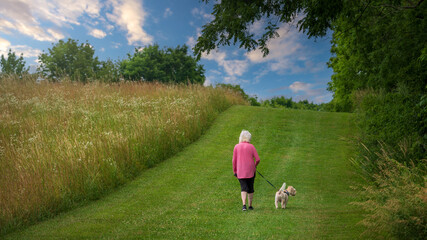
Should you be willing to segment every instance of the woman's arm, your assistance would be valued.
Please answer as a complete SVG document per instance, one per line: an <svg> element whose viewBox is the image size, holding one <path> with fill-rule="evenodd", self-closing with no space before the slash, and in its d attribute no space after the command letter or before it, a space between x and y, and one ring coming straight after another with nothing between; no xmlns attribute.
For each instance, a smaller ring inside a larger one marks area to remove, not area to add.
<svg viewBox="0 0 427 240"><path fill-rule="evenodd" d="M255 166L257 166L259 164L260 160L260 159L256 150L254 146L253 148L253 155L255 159L256 163L255 161Z"/></svg>
<svg viewBox="0 0 427 240"><path fill-rule="evenodd" d="M233 153L232 166L233 164L233 172L235 176L237 173L237 149L235 146Z"/></svg>

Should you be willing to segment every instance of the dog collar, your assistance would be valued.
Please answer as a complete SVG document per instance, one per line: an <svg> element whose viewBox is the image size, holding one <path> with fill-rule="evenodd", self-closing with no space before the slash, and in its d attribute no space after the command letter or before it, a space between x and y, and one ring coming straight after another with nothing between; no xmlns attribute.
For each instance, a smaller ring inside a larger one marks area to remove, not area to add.
<svg viewBox="0 0 427 240"><path fill-rule="evenodd" d="M291 194L286 190L283 191L289 196Z"/></svg>

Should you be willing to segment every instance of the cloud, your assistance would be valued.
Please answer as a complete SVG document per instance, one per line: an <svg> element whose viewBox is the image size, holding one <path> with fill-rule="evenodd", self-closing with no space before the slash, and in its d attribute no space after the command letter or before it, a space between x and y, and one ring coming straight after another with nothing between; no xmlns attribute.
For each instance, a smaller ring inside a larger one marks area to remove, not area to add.
<svg viewBox="0 0 427 240"><path fill-rule="evenodd" d="M105 32L99 29L96 29L94 28L90 30L88 34L96 38L102 39L103 38L107 35Z"/></svg>
<svg viewBox="0 0 427 240"><path fill-rule="evenodd" d="M214 16L205 12L205 10L201 8L193 8L191 12L193 16L197 18L198 19L202 19L207 22L213 21L214 20Z"/></svg>
<svg viewBox="0 0 427 240"><path fill-rule="evenodd" d="M306 83L298 81L294 82L288 86L284 86L273 89L270 89L269 92L273 92L272 93L285 90L291 90L293 94L293 98L295 101L308 100L317 104L329 101L332 99L332 93L327 92L327 90L321 87L319 89L318 84Z"/></svg>
<svg viewBox="0 0 427 240"><path fill-rule="evenodd" d="M0 55L5 55L6 57L10 48L17 56L20 56L22 53L25 58L34 57L38 57L42 52L41 50L37 49L24 45L11 45L11 44L8 40L1 38L0 39Z"/></svg>
<svg viewBox="0 0 427 240"><path fill-rule="evenodd" d="M221 64L224 68L227 74L231 76L241 76L248 70L249 64L247 60L226 60L221 63Z"/></svg>
<svg viewBox="0 0 427 240"><path fill-rule="evenodd" d="M300 91L304 91L305 92L309 90L310 90L313 85L314 84L305 83L297 81L293 83L289 86L289 89L293 90L291 91L295 93L296 93Z"/></svg>
<svg viewBox="0 0 427 240"><path fill-rule="evenodd" d="M170 8L166 8L164 13L163 17L166 18L173 15L173 13Z"/></svg>
<svg viewBox="0 0 427 240"><path fill-rule="evenodd" d="M107 13L107 18L111 21L115 23L123 30L127 31L127 39L129 45L145 45L152 44L154 40L152 36L147 33L143 28L147 14L144 10L141 1L137 0L109 0L109 4L113 7L112 13Z"/></svg>
<svg viewBox="0 0 427 240"><path fill-rule="evenodd" d="M193 37L189 37L187 40L186 45L187 45L191 48L192 48L194 47L196 43L196 39Z"/></svg>
<svg viewBox="0 0 427 240"><path fill-rule="evenodd" d="M301 43L305 38L304 34L299 32L296 28L291 25L282 25L278 30L279 37L270 39L267 45L270 51L268 56L264 57L260 49L257 49L246 54L247 58L253 63L259 64L260 63L268 63L268 70L281 74L296 74L306 72L318 72L324 69L324 63L316 63L311 60L314 56L313 52ZM262 27L261 28L262 21L253 23L254 31L261 31Z"/></svg>
<svg viewBox="0 0 427 240"><path fill-rule="evenodd" d="M202 58L208 60L212 60L216 62L219 66L223 67L225 71L228 75L230 77L242 76L248 69L249 67L249 61L245 59L246 60L226 60L227 55L226 52L217 50L213 50L208 54L204 53L202 54Z"/></svg>
<svg viewBox="0 0 427 240"><path fill-rule="evenodd" d="M99 0L22 0L18 1L14 0L1 0L2 7L0 9L0 32L8 34L12 34L13 31L17 31L22 34L29 36L38 41L48 41L53 42L58 40L64 38L64 34L60 30L50 27L41 27L41 22L46 21L53 24L58 27L71 27L71 24L80 25L79 18L85 14L91 18L98 17L102 4Z"/></svg>
<svg viewBox="0 0 427 240"><path fill-rule="evenodd" d="M7 52L7 51L10 47L11 43L7 40L2 38L0 38L0 52Z"/></svg>

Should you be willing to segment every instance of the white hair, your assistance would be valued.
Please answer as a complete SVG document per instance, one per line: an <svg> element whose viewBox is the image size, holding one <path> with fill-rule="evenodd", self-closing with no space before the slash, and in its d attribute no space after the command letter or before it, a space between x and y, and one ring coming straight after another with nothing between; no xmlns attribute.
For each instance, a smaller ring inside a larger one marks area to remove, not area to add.
<svg viewBox="0 0 427 240"><path fill-rule="evenodd" d="M251 140L251 136L250 132L246 130L242 130L242 131L239 138L239 143L244 142L250 142Z"/></svg>

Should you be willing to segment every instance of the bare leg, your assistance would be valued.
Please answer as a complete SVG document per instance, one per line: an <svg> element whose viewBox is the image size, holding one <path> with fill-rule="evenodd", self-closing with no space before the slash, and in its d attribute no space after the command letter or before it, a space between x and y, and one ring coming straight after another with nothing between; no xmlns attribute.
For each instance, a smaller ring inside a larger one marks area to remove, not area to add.
<svg viewBox="0 0 427 240"><path fill-rule="evenodd" d="M243 205L246 205L246 200L248 193L243 191L242 190L241 195Z"/></svg>
<svg viewBox="0 0 427 240"><path fill-rule="evenodd" d="M248 196L249 202L248 200L249 206L252 206L253 196L254 193L249 193Z"/></svg>

